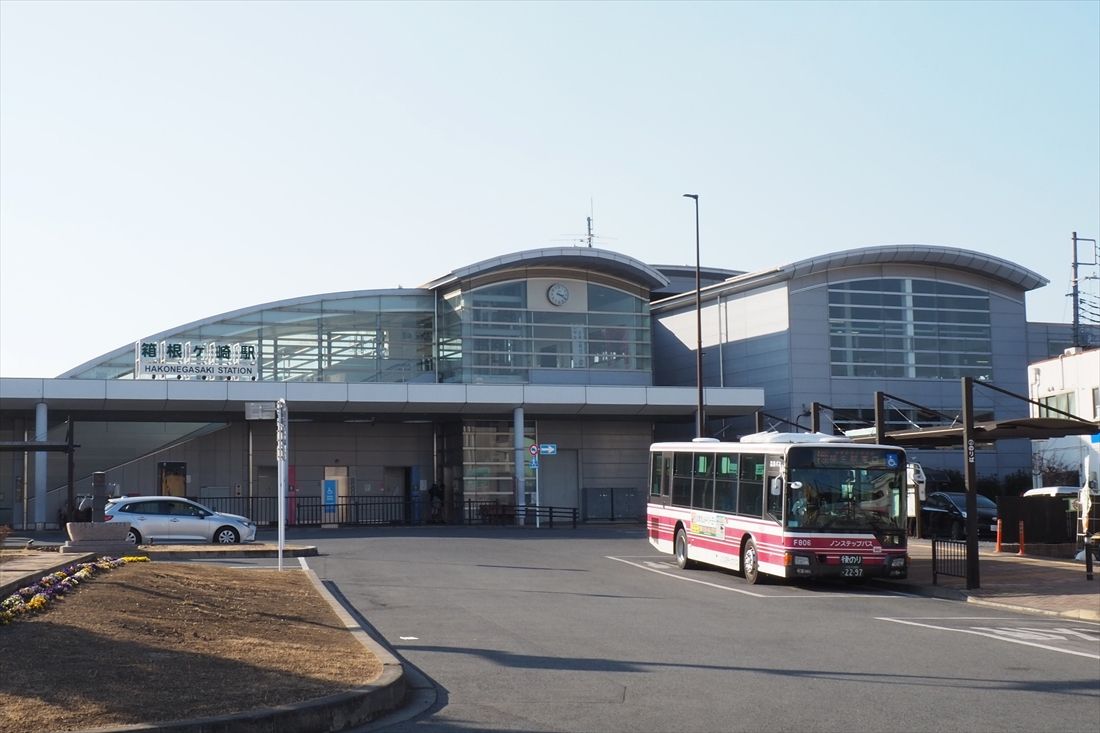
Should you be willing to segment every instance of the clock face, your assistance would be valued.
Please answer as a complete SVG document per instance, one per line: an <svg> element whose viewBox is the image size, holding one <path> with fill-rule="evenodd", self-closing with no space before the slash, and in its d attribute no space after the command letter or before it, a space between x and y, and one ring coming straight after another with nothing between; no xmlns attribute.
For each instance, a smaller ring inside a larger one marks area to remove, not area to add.
<svg viewBox="0 0 1100 733"><path fill-rule="evenodd" d="M570 294L568 289L563 283L555 283L550 285L547 291L547 298L552 305L559 306L564 304L568 301Z"/></svg>

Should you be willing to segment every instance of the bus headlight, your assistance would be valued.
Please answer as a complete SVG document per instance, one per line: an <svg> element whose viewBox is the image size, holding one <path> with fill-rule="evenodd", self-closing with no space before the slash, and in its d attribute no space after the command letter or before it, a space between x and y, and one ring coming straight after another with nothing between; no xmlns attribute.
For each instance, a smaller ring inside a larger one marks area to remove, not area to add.
<svg viewBox="0 0 1100 733"><path fill-rule="evenodd" d="M784 564L787 566L810 566L810 558L805 555L797 554L790 552L786 552L784 556Z"/></svg>
<svg viewBox="0 0 1100 733"><path fill-rule="evenodd" d="M890 566L893 568L903 568L906 566L906 562L907 558L904 556L897 556L890 559Z"/></svg>

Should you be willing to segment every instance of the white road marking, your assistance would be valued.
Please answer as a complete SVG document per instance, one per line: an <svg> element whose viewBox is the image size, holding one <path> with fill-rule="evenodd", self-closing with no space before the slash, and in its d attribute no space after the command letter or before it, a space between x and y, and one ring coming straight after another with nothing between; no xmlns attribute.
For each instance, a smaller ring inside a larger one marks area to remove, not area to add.
<svg viewBox="0 0 1100 733"><path fill-rule="evenodd" d="M717 589L764 599L809 599L828 598L861 599L873 598L878 599L897 599L908 596L903 594L885 590L882 594L854 593L824 593L802 594L765 594L737 588L685 576L679 573L667 571L667 563L659 563L648 561L641 563L632 562L621 557L604 556L608 559L620 562L650 572L662 575L677 580L694 583Z"/></svg>
<svg viewBox="0 0 1100 733"><path fill-rule="evenodd" d="M1092 659L1100 660L1100 654L1083 652L1066 649L1019 639L1009 638L1001 634L989 633L985 631L970 629L960 629L930 624L918 623L914 621L881 617L876 617L877 620L938 630L977 635L1009 643L1013 643L1048 650L1065 654L1080 656Z"/></svg>
<svg viewBox="0 0 1100 733"><path fill-rule="evenodd" d="M968 617L948 616L942 617L935 616L931 617L908 617L908 620L915 621L958 621L962 620L971 621L1020 621L1021 617L992 617L986 616ZM1082 620L1072 620L1073 625L1087 625L1100 627L1100 622L1094 622ZM1055 622L1052 618L1051 622L1064 623L1065 619L1059 619Z"/></svg>

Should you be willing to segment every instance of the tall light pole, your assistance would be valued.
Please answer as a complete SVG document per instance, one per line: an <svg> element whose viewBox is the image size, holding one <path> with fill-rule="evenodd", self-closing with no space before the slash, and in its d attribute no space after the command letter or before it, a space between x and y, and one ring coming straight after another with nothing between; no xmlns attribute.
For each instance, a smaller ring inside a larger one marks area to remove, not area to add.
<svg viewBox="0 0 1100 733"><path fill-rule="evenodd" d="M694 200L695 210L696 258L695 278L696 282L696 310L697 332L696 371L697 391L696 437L703 437L705 419L704 408L702 370L701 313L701 279L699 233L699 194L683 194L683 196Z"/></svg>

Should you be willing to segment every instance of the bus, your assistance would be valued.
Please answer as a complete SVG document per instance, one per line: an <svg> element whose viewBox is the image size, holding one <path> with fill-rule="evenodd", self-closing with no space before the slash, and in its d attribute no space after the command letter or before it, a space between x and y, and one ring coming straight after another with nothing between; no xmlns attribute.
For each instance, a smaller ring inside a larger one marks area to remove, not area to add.
<svg viewBox="0 0 1100 733"><path fill-rule="evenodd" d="M680 569L702 564L718 566L741 573L750 585L764 576L805 579L840 578L859 580L874 577L900 579L908 575L905 451L895 446L854 444L849 438L819 434L765 432L742 437L739 442L724 442L708 437L691 441L653 443L650 448L650 488L647 506L647 532L650 543L660 552L673 554Z"/></svg>

